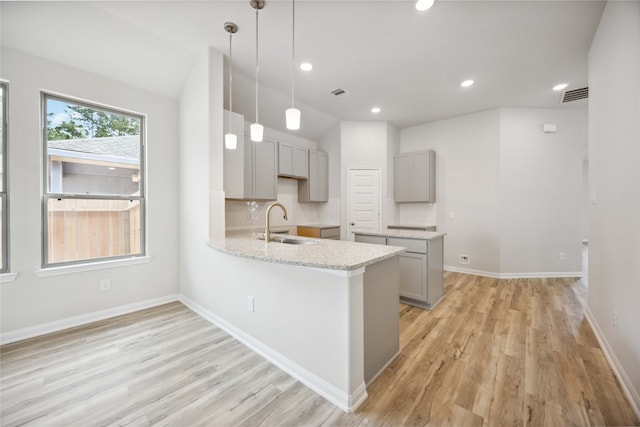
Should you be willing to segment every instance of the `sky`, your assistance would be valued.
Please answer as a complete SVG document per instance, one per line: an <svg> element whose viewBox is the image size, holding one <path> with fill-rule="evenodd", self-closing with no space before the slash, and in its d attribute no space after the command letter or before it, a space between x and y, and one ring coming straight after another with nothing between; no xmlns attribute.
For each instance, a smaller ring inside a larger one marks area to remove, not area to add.
<svg viewBox="0 0 640 427"><path fill-rule="evenodd" d="M52 113L54 114L47 119L51 121L51 127L55 127L61 123L67 121L71 118L69 114L64 111L68 103L52 99L47 99L47 114Z"/></svg>

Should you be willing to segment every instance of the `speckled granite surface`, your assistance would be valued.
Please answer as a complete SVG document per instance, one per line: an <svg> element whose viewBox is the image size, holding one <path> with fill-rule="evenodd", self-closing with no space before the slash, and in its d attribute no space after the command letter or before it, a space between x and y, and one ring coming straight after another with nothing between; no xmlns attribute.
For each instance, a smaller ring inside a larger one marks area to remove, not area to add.
<svg viewBox="0 0 640 427"><path fill-rule="evenodd" d="M295 236L295 239L313 240L316 244L302 245L296 245L273 242L266 243L244 232L228 232L226 239L213 239L209 241L209 246L222 252L233 255L262 261L336 270L354 270L396 255L402 252L405 248L401 247L378 245L326 239L313 239Z"/></svg>

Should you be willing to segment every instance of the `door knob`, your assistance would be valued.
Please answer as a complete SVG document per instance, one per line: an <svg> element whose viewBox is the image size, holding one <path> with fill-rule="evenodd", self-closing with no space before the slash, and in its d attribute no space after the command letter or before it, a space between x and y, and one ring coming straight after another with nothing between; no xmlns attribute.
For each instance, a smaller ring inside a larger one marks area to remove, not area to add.
<svg viewBox="0 0 640 427"><path fill-rule="evenodd" d="M355 226L355 223L353 222L352 221L351 226Z"/></svg>

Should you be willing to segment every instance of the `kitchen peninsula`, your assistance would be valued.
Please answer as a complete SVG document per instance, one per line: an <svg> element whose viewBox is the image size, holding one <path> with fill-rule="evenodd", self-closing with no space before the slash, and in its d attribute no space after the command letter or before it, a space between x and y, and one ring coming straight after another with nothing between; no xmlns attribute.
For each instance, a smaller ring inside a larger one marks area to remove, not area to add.
<svg viewBox="0 0 640 427"><path fill-rule="evenodd" d="M404 247L370 245L353 242L288 236L290 243L265 242L243 232L228 232L226 238L211 240L208 245L214 249L213 255L234 271L234 278L220 298L213 321L278 366L347 412L355 410L367 397L366 385L373 381L399 353L399 316L398 312L399 256ZM252 294L246 293L251 285Z"/></svg>

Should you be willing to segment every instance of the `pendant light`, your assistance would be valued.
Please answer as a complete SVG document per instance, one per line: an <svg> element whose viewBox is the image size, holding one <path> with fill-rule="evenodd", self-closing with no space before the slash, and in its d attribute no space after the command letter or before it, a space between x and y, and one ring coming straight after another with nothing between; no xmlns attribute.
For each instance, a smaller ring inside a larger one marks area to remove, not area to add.
<svg viewBox="0 0 640 427"><path fill-rule="evenodd" d="M287 129L294 130L298 130L300 127L300 120L301 114L300 110L294 107L294 78L295 56L295 0L292 0L292 53L291 76L291 108L287 109L285 113L286 115L286 125Z"/></svg>
<svg viewBox="0 0 640 427"><path fill-rule="evenodd" d="M228 127L228 132L224 135L225 143L225 148L228 149L233 150L237 148L237 135L233 134L231 129L232 111L232 101L233 97L232 96L233 93L232 86L232 35L237 32L237 25L231 22L227 22L224 24L224 28L229 34L229 104Z"/></svg>
<svg viewBox="0 0 640 427"><path fill-rule="evenodd" d="M435 1L436 0L417 0L415 6L416 10L421 11L425 11L429 9L434 5Z"/></svg>
<svg viewBox="0 0 640 427"><path fill-rule="evenodd" d="M250 127L250 137L252 141L257 142L261 142L263 139L263 135L264 127L259 123L258 112L258 72L259 68L258 55L258 16L259 12L265 5L265 0L251 0L250 4L256 11L256 71L255 78L256 90L255 88L256 96L256 107L255 122Z"/></svg>

